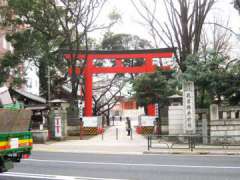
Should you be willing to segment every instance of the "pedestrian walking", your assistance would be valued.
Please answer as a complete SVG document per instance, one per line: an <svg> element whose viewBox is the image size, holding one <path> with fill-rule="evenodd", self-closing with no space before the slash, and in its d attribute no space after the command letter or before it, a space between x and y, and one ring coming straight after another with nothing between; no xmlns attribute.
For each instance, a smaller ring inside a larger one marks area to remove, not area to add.
<svg viewBox="0 0 240 180"><path fill-rule="evenodd" d="M131 122L129 117L126 117L126 126L127 136L130 136L131 128Z"/></svg>

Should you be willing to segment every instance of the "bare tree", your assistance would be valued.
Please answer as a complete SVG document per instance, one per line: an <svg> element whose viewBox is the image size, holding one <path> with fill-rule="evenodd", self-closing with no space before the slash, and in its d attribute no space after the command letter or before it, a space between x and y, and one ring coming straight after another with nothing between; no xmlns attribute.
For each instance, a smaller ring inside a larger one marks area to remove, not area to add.
<svg viewBox="0 0 240 180"><path fill-rule="evenodd" d="M98 82L95 83L95 87L93 88L94 94L93 101L94 99L94 114L109 114L110 110L115 106L120 99L123 94L122 91L124 87L128 81L128 78L122 77L121 79L118 74L116 74L111 78L103 79Z"/></svg>
<svg viewBox="0 0 240 180"><path fill-rule="evenodd" d="M217 53L222 55L225 57L229 56L229 53L231 49L231 45L230 40L232 36L232 34L228 27L228 22L224 23L221 22L215 18L214 17L214 22L210 24L206 27L203 29L202 37L201 35L200 49L204 55L206 55L208 50L213 50ZM217 24L222 24L222 26L226 28L223 28L221 27Z"/></svg>
<svg viewBox="0 0 240 180"><path fill-rule="evenodd" d="M63 47L70 51L78 50L82 49L85 50L85 60L81 60L84 62L80 68L82 73L86 64L86 60L88 55L88 33L98 29L104 28L106 26L102 25L98 26L95 24L98 17L106 1L107 0L80 0L76 1L66 0L61 0L57 3L52 0L50 3L55 11L62 30L62 36L65 37L65 43ZM68 62L68 66L72 68L71 82L73 99L76 99L79 83L79 78L77 77L76 70L77 60L76 54L72 54L72 60ZM65 13L63 17L61 14L61 9L63 9ZM61 6L61 8L58 7Z"/></svg>
<svg viewBox="0 0 240 180"><path fill-rule="evenodd" d="M193 54L198 52L200 44L202 29L203 31L203 26L206 19L207 15L214 4L216 0L162 0L166 11L167 21L162 21L161 17L157 17L157 12L159 12L158 5L159 1L155 0L151 0L152 6L148 5L151 3L149 1L139 0L137 1L131 0L132 3L141 17L142 17L147 24L157 46L161 43L168 47L178 47L178 54L176 51L175 54L176 60L181 70L185 72L186 68L184 62L186 58L189 54Z"/></svg>
<svg viewBox="0 0 240 180"><path fill-rule="evenodd" d="M234 0L234 6L240 13L240 0Z"/></svg>

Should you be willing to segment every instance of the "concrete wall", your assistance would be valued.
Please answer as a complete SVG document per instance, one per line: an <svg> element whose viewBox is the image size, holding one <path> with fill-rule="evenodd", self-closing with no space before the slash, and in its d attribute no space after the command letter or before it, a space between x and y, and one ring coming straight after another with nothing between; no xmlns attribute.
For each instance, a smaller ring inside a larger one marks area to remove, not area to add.
<svg viewBox="0 0 240 180"><path fill-rule="evenodd" d="M48 130L32 130L33 143L36 144L41 143L39 144L45 143L46 143L46 142L48 139Z"/></svg>
<svg viewBox="0 0 240 180"><path fill-rule="evenodd" d="M184 133L184 117L183 106L169 106L168 115L168 129L169 135L180 135Z"/></svg>
<svg viewBox="0 0 240 180"><path fill-rule="evenodd" d="M67 126L67 135L70 136L80 136L80 125L76 126L77 125L73 126Z"/></svg>

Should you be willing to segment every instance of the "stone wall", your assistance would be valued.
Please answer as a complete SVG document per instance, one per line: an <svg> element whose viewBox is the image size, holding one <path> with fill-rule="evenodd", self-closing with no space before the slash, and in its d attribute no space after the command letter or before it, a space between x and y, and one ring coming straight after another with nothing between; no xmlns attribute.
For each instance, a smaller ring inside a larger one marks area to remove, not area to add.
<svg viewBox="0 0 240 180"><path fill-rule="evenodd" d="M240 107L217 107L217 105L213 105L212 104L211 108L209 109L218 109L214 111L211 111L211 119L209 123L211 137L218 136L233 136L228 138L229 143L235 143L236 141L240 141L240 119L239 115L240 111ZM213 139L212 142L215 141L216 138ZM213 107L215 108L212 108L212 105ZM223 140L226 141L226 140L227 139ZM219 137L218 140L219 142Z"/></svg>
<svg viewBox="0 0 240 180"><path fill-rule="evenodd" d="M205 144L207 144L209 139L208 137L210 133L209 128L209 110L207 109L196 109L196 118L195 116L196 122L196 134L199 135L203 136L202 141Z"/></svg>
<svg viewBox="0 0 240 180"><path fill-rule="evenodd" d="M202 141L204 144L211 143L228 143L232 144L236 143L240 143L240 107L218 107L218 105L214 104L208 109L196 109L196 134L203 136ZM181 135L185 133L183 127L184 125L183 106L169 106L168 116L169 116L168 120L169 126L169 135Z"/></svg>
<svg viewBox="0 0 240 180"><path fill-rule="evenodd" d="M32 130L32 134L33 142L34 144L38 143L43 144L41 143L46 143L48 139L48 130Z"/></svg>

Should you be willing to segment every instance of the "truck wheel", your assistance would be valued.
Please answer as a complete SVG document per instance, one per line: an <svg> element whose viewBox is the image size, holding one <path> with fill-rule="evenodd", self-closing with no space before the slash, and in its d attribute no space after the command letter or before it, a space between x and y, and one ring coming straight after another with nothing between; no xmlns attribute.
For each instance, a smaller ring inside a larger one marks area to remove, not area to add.
<svg viewBox="0 0 240 180"><path fill-rule="evenodd" d="M21 153L19 154L18 154L17 158L17 162L20 162L23 156L23 154Z"/></svg>
<svg viewBox="0 0 240 180"><path fill-rule="evenodd" d="M6 172L7 170L4 166L3 162L0 160L0 173Z"/></svg>
<svg viewBox="0 0 240 180"><path fill-rule="evenodd" d="M17 154L16 158L15 156L13 160L15 162L20 162L22 157L22 153L18 153L20 154Z"/></svg>
<svg viewBox="0 0 240 180"><path fill-rule="evenodd" d="M3 161L4 160L0 159L0 173L4 172Z"/></svg>
<svg viewBox="0 0 240 180"><path fill-rule="evenodd" d="M8 170L13 168L13 162L11 160L7 159L0 159L0 173L5 172L9 171Z"/></svg>
<svg viewBox="0 0 240 180"><path fill-rule="evenodd" d="M0 173L6 172L7 171L4 167L0 167Z"/></svg>

